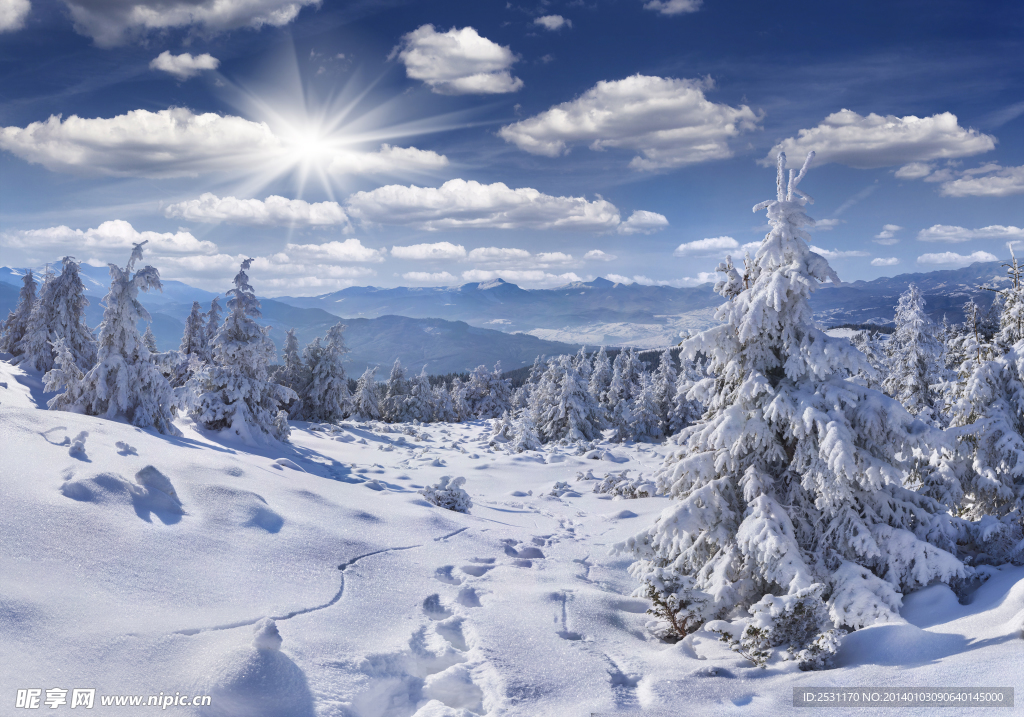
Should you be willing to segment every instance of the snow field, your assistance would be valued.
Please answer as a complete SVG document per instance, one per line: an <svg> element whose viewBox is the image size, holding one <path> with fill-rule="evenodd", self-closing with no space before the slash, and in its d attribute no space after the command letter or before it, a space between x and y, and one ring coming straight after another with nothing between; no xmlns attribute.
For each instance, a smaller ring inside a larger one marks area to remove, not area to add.
<svg viewBox="0 0 1024 717"><path fill-rule="evenodd" d="M1019 672L1021 628L1024 624L1024 569L996 569L965 606L945 586L933 586L906 597L902 622L860 630L845 639L834 670L805 674L783 661L758 670L706 632L669 646L644 631L646 602L629 596L636 584L626 571L630 557L609 555L607 547L645 528L671 502L663 496L625 500L592 491L608 473L650 476L662 462L666 447L645 444L603 445L592 459L558 448L512 455L489 449L490 422L418 425L343 422L340 426L294 423L291 445L260 449L224 443L179 420L180 439L93 417L39 410L39 376L0 362L0 576L0 699L12 699L16 688L95 687L99 694L210 694L213 704L204 711L175 707L176 714L302 717L466 717L470 715L717 714L775 715L791 710L793 686L1013 686ZM429 505L418 492L447 475L464 477L474 505L467 515ZM97 706L92 714L128 714L125 708ZM597 480L576 481L590 469Z"/></svg>

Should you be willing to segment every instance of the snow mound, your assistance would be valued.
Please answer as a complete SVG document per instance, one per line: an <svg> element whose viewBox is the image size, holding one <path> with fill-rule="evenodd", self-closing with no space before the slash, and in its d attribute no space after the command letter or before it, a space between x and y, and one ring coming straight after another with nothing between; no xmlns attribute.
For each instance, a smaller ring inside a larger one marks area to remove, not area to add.
<svg viewBox="0 0 1024 717"><path fill-rule="evenodd" d="M147 522L152 522L153 515L166 525L180 522L183 511L181 505L176 498L161 490L131 483L117 474L105 472L86 479L69 478L59 489L64 496L75 501L103 506L118 506L131 507L139 518Z"/></svg>

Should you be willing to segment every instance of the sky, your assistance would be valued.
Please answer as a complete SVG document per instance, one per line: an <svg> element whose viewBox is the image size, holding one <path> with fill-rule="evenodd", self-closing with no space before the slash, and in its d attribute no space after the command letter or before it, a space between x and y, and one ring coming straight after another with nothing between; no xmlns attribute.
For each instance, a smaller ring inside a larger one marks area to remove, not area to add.
<svg viewBox="0 0 1024 717"><path fill-rule="evenodd" d="M253 257L252 283L261 295L318 295L350 286L447 286L501 278L532 289L603 276L615 281L690 287L713 279L716 266L728 253L738 258L766 233L765 217L749 210L774 195L776 158L781 150L797 168L811 149L817 153L803 188L813 198L811 242L846 282L1008 258L1008 242L1024 241L1024 7L1020 0L771 3L728 0L544 0L529 4L489 0L419 2L392 0L0 0L0 265L33 267L68 254L96 265L127 262L132 243L147 240L145 258L166 277L218 292L227 287L242 258Z"/></svg>

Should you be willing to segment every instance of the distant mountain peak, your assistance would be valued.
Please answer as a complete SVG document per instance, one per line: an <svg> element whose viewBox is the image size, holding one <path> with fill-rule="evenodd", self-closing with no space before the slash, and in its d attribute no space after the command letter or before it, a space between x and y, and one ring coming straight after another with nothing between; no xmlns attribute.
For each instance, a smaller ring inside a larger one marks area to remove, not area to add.
<svg viewBox="0 0 1024 717"><path fill-rule="evenodd" d="M499 278L484 282L480 282L477 286L478 290L486 290L495 288L499 287L508 283L499 277Z"/></svg>

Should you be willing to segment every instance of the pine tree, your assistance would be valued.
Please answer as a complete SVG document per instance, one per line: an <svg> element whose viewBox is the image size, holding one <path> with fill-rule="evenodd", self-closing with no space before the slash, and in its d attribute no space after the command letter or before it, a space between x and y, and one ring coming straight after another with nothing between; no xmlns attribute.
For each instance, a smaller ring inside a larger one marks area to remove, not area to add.
<svg viewBox="0 0 1024 717"><path fill-rule="evenodd" d="M175 362L172 370L171 383L173 387L182 387L201 366L209 361L209 356L206 332L203 316L199 302L193 302L190 314L186 319L185 326Z"/></svg>
<svg viewBox="0 0 1024 717"><path fill-rule="evenodd" d="M111 286L103 301L105 308L103 321L99 328L97 363L71 385L66 384L73 374L65 358L59 373L47 373L48 390L57 390L63 385L66 391L51 399L48 405L51 410L64 410L111 418L122 416L138 427L153 427L161 433L180 435L172 420L171 408L177 403L171 386L154 363L138 331L138 322L151 320L149 314L138 300L138 291L162 290L158 271L150 265L136 272L134 264L142 259L144 242L135 244L128 265L123 269L110 263ZM61 341L62 350L71 348Z"/></svg>
<svg viewBox="0 0 1024 717"><path fill-rule="evenodd" d="M219 296L215 296L211 301L211 306L209 311L205 314L206 332L206 346L209 353L208 360L212 360L212 348L221 325L221 317L222 311L219 302Z"/></svg>
<svg viewBox="0 0 1024 717"><path fill-rule="evenodd" d="M455 419L459 422L470 420L473 418L469 404L467 400L467 389L465 383L456 377L452 382L450 394L454 412L457 418Z"/></svg>
<svg viewBox="0 0 1024 717"><path fill-rule="evenodd" d="M912 415L919 415L925 420L933 420L934 416L935 400L931 386L939 381L938 369L941 359L942 350L934 335L934 324L924 311L925 301L915 284L911 284L899 300L895 315L896 330L890 339L886 348L888 375L881 386L886 394L900 401Z"/></svg>
<svg viewBox="0 0 1024 717"><path fill-rule="evenodd" d="M148 351L152 354L158 353L158 350L155 337L151 329L151 324L147 324L147 328L143 335L142 340Z"/></svg>
<svg viewBox="0 0 1024 717"><path fill-rule="evenodd" d="M668 431L670 435L674 435L699 420L704 412L704 403L697 398L691 398L691 392L703 394L703 389L697 385L706 379L697 360L688 360L682 359L681 368L677 376L668 422ZM706 389L709 383L713 385L713 380L707 379L707 383L701 385Z"/></svg>
<svg viewBox="0 0 1024 717"><path fill-rule="evenodd" d="M573 443L577 441L590 441L600 436L601 419L598 405L588 391L588 382L577 368L579 362L574 360L569 356L561 356L551 364L550 393L545 389L545 393L551 397L537 412L539 419L537 424L539 431L546 441L558 440Z"/></svg>
<svg viewBox="0 0 1024 717"><path fill-rule="evenodd" d="M410 393L406 400L405 415L408 421L417 420L424 423L428 423L434 421L434 411L433 392L431 388L425 364L419 375L411 382Z"/></svg>
<svg viewBox="0 0 1024 717"><path fill-rule="evenodd" d="M848 341L831 338L815 327L808 298L820 281L839 281L825 258L809 250L804 226L812 224L802 208L809 199L797 188L813 155L786 182L784 153L778 160L777 198L754 208L766 209L771 230L742 273L728 260L718 267L725 275L714 288L727 299L715 315L723 323L684 343L686 355L707 354L716 378L707 392L707 411L698 423L682 431L657 478L659 491L679 501L661 514L656 524L616 547L637 557L630 571L642 582L638 594L651 596L655 604L693 605L688 631L712 617L734 616L773 595L793 594L819 586L833 624L855 628L895 618L902 593L967 575L960 560L927 541L945 513L940 504L901 486L912 451L924 447L934 432L885 395L846 380L867 363Z"/></svg>
<svg viewBox="0 0 1024 717"><path fill-rule="evenodd" d="M510 407L511 393L511 385L509 381L503 378L499 361L491 372L483 365L478 366L471 374L465 387L465 399L471 416L481 419L490 419L498 417Z"/></svg>
<svg viewBox="0 0 1024 717"><path fill-rule="evenodd" d="M593 367L588 388L591 395L601 404L606 403L606 396L612 377L612 372L611 365L604 347L602 346L599 350L594 359Z"/></svg>
<svg viewBox="0 0 1024 717"><path fill-rule="evenodd" d="M52 337L50 328L53 321L53 292L55 276L48 266L42 284L29 316L25 331L21 339L16 345L14 353L16 357L14 363L29 367L35 370L46 372L54 366L51 344Z"/></svg>
<svg viewBox="0 0 1024 717"><path fill-rule="evenodd" d="M36 300L37 283L30 269L22 278L23 285L19 294L19 299L15 309L9 312L8 317L0 328L0 352L9 353L17 357L22 351L18 346L27 331L30 316Z"/></svg>
<svg viewBox="0 0 1024 717"><path fill-rule="evenodd" d="M654 401L660 426L660 432L663 436L669 429L670 420L673 409L678 374L673 362L671 352L668 348L661 353L659 365L653 377L653 383Z"/></svg>
<svg viewBox="0 0 1024 717"><path fill-rule="evenodd" d="M537 451L541 449L541 443L535 426L528 412L524 411L512 421L512 437L508 445L510 452L520 453L526 451Z"/></svg>
<svg viewBox="0 0 1024 717"><path fill-rule="evenodd" d="M636 396L631 401L631 415L630 427L633 440L660 441L664 435L662 428L663 422L659 415L658 394L658 388L654 378L645 371L641 376Z"/></svg>
<svg viewBox="0 0 1024 717"><path fill-rule="evenodd" d="M867 387L881 390L881 382L886 374L887 361L884 350L880 343L878 331L859 330L851 338L851 343L865 356L870 368L860 371L857 375L858 380Z"/></svg>
<svg viewBox="0 0 1024 717"><path fill-rule="evenodd" d="M1003 353L1009 352L1010 348L1024 339L1024 284L1024 268L1019 265L1010 243L1009 247L1012 259L1011 263L1007 265L1010 282L1009 288L999 293L1003 300L998 332L995 338L994 342Z"/></svg>
<svg viewBox="0 0 1024 717"><path fill-rule="evenodd" d="M274 381L293 390L298 394L308 385L312 378L310 367L303 359L299 349L298 341L294 328L287 330L283 351L282 364L274 374ZM283 406L291 418L298 420L302 419L302 398L300 396Z"/></svg>
<svg viewBox="0 0 1024 717"><path fill-rule="evenodd" d="M349 414L351 399L348 387L348 382L342 363L344 355L348 352L343 339L344 324L337 323L328 330L325 343L323 346L319 337L304 348L304 359L309 371L309 380L301 390L300 397L303 420L329 423L341 420Z"/></svg>
<svg viewBox="0 0 1024 717"><path fill-rule="evenodd" d="M355 393L352 400L354 413L365 421L371 421L381 420L380 400L375 376L379 367L374 366L367 368L358 380Z"/></svg>
<svg viewBox="0 0 1024 717"><path fill-rule="evenodd" d="M260 305L246 273L253 260L244 260L234 280L235 288L229 291L228 314L216 335L212 344L213 364L189 381L188 409L196 423L209 430L227 432L252 445L277 440L287 440L289 432L286 414L280 406L296 397L294 391L270 380L267 367L276 358L276 350L268 335L269 330L259 326L255 320L261 316Z"/></svg>
<svg viewBox="0 0 1024 717"><path fill-rule="evenodd" d="M383 420L390 423L406 421L406 400L410 391L410 385L406 377L406 371L397 357L385 386L384 397L382 408Z"/></svg>
<svg viewBox="0 0 1024 717"><path fill-rule="evenodd" d="M433 402L435 409L435 420L443 423L456 422L458 418L450 391L443 383L432 388L433 398Z"/></svg>

